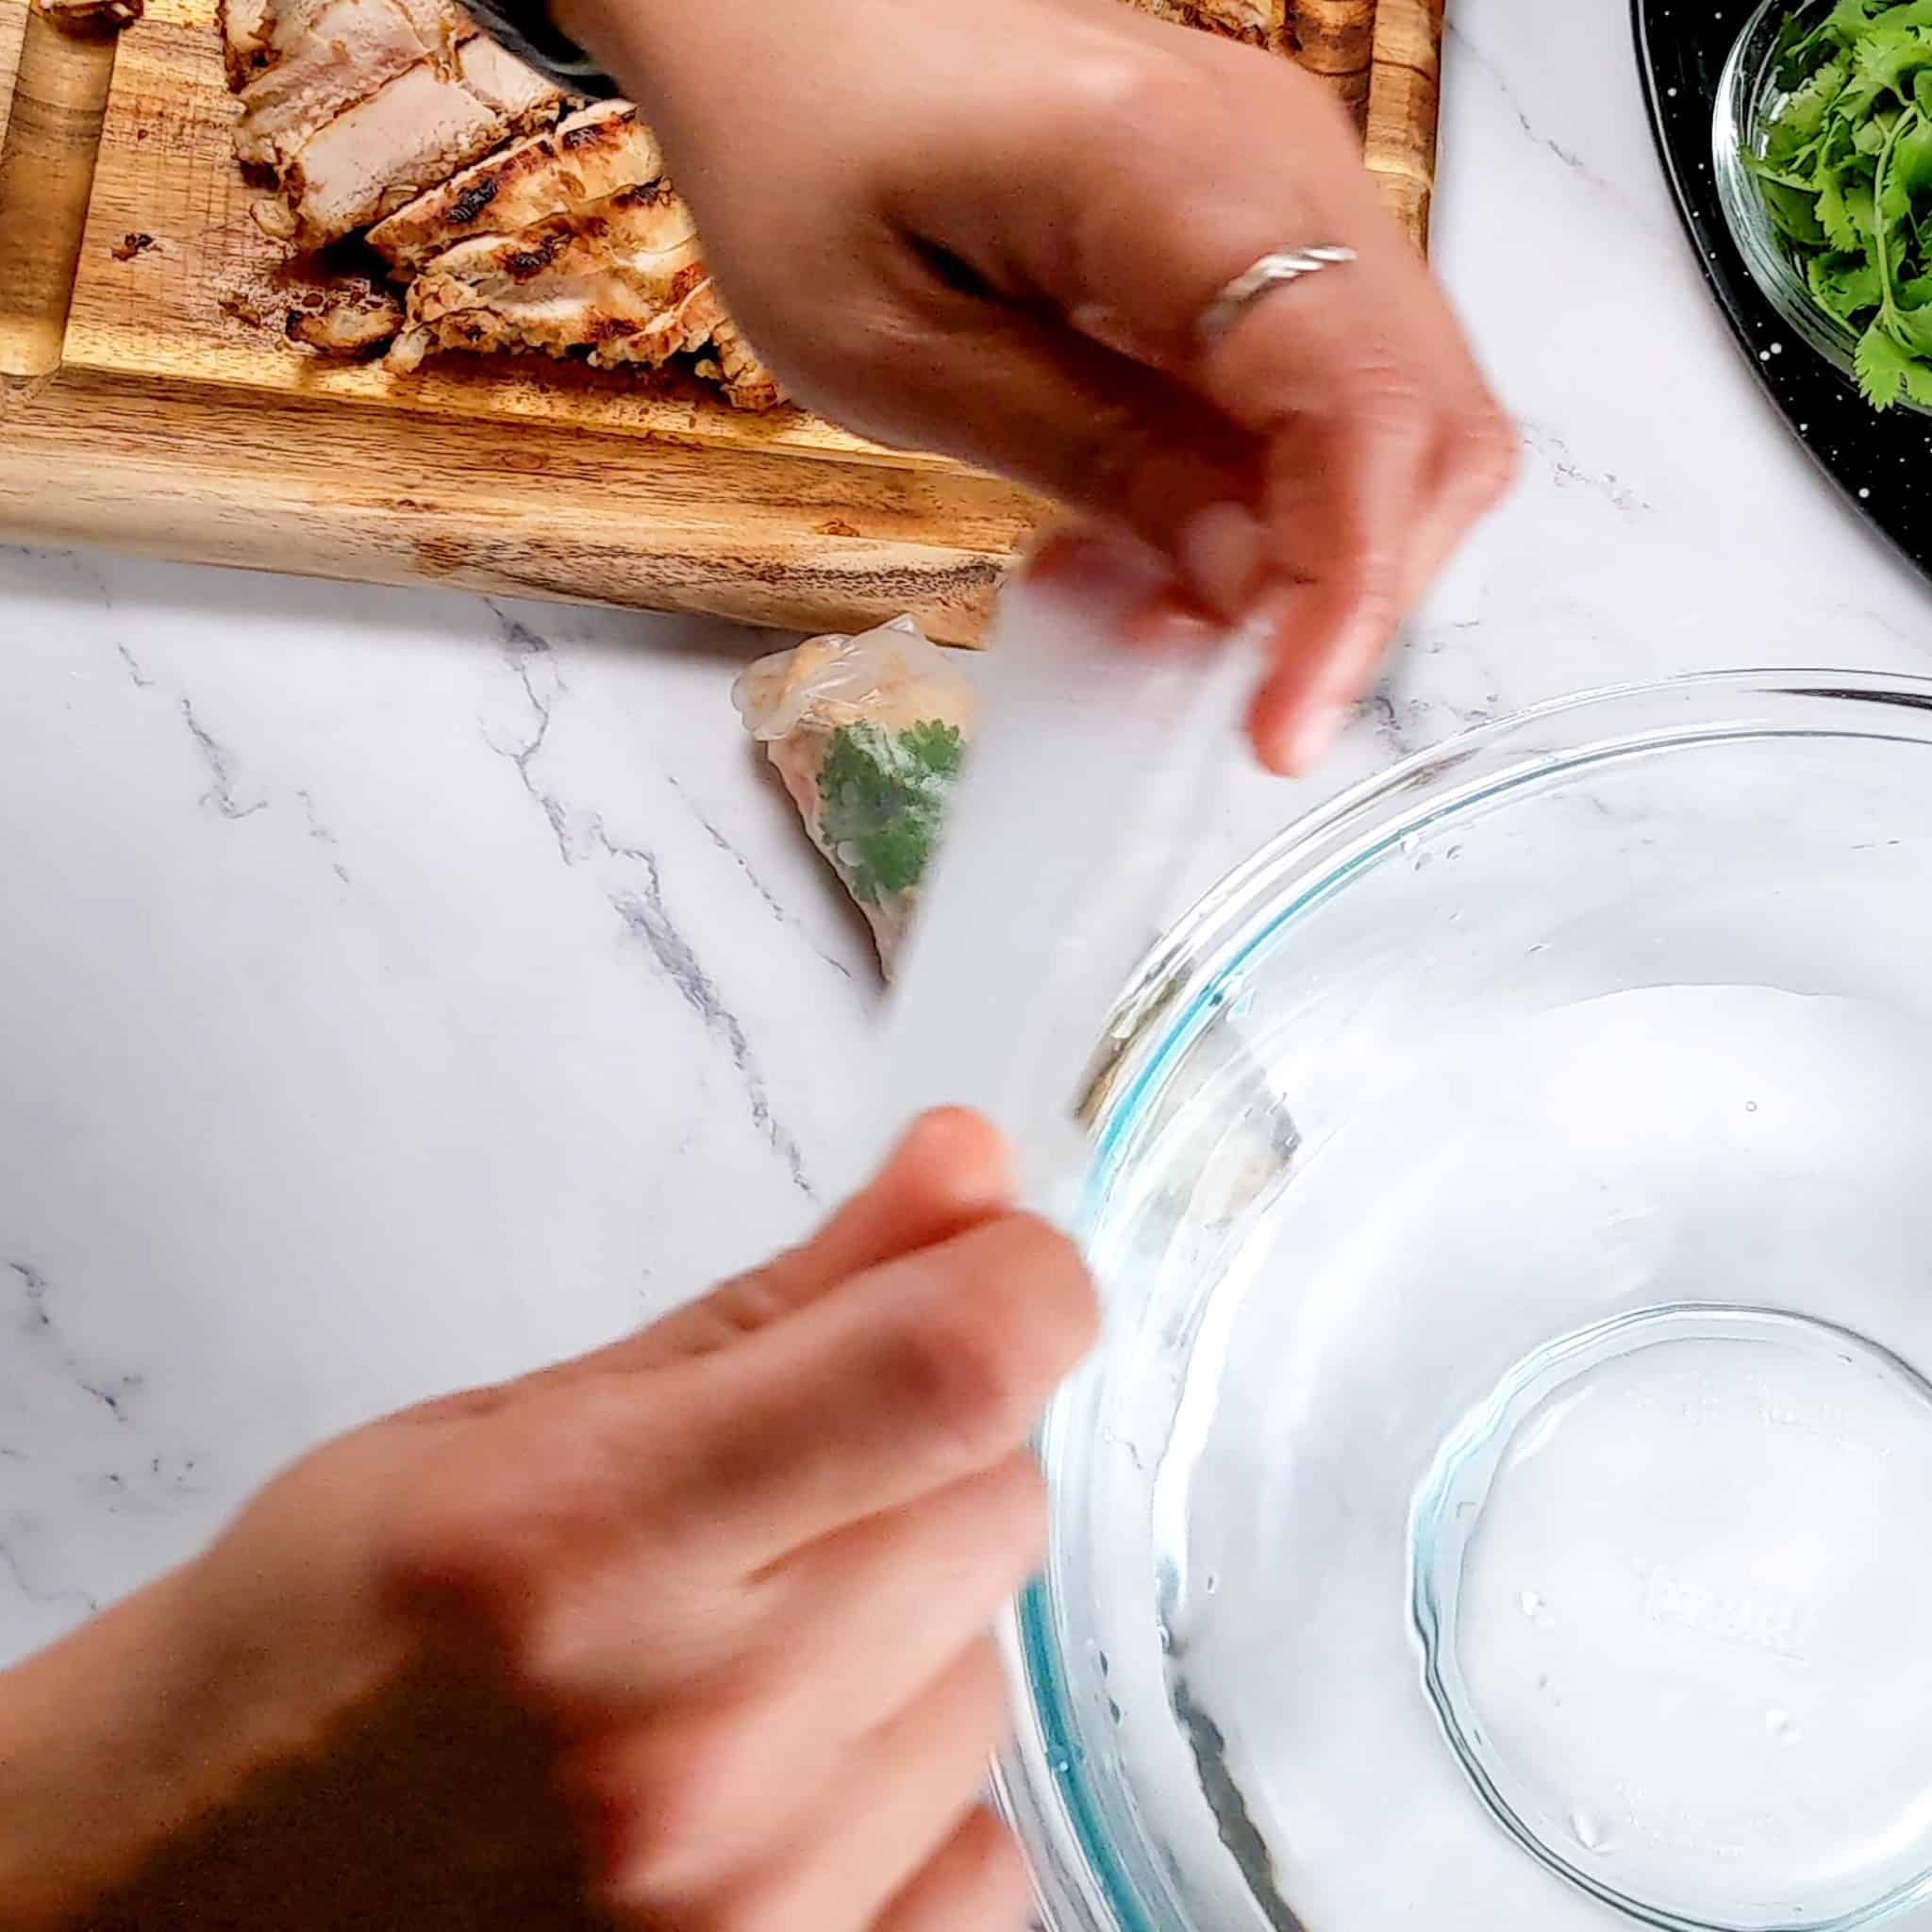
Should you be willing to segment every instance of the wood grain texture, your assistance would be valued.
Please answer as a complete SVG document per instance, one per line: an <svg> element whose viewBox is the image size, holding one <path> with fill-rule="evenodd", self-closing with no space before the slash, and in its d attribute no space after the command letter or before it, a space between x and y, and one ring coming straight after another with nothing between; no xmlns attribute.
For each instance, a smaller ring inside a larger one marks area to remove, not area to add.
<svg viewBox="0 0 1932 1932"><path fill-rule="evenodd" d="M1436 154L1444 0L1380 0L1374 23L1373 69L1366 110L1365 147L1384 199L1420 248L1426 248Z"/></svg>
<svg viewBox="0 0 1932 1932"><path fill-rule="evenodd" d="M115 33L62 27L36 7L20 23L14 49L16 66L5 132L0 135L0 375L38 376L58 368L115 58Z"/></svg>
<svg viewBox="0 0 1932 1932"><path fill-rule="evenodd" d="M17 3L0 6L0 142L4 142L10 124L12 99L16 86L22 47L29 8Z"/></svg>
<svg viewBox="0 0 1932 1932"><path fill-rule="evenodd" d="M0 389L0 529L20 541L103 544L166 557L387 583L432 582L462 589L705 612L758 625L843 629L910 609L943 641L975 641L1002 569L1039 514L1038 503L1010 485L965 472L781 459L756 450L653 446L558 425L493 425L295 398L234 408L231 392L176 381L137 383L66 367L52 381Z"/></svg>
<svg viewBox="0 0 1932 1932"><path fill-rule="evenodd" d="M319 284L287 269L284 247L259 232L248 210L260 192L244 179L232 156L231 130L237 108L224 79L213 0L158 0L138 28L125 35L105 125L66 341L67 366L225 385L258 395L325 397L348 405L517 423L546 420L612 433L872 461L930 464L938 459L886 452L800 410L784 409L761 418L733 410L695 377L600 371L538 357L434 358L415 376L313 357L287 341L283 328L291 304ZM127 235L150 234L153 245L125 258Z"/></svg>
<svg viewBox="0 0 1932 1932"><path fill-rule="evenodd" d="M885 450L796 410L755 418L730 409L693 376L604 373L537 358L436 358L413 377L312 358L285 339L286 314L315 283L294 279L248 214L254 192L236 167L213 0L152 0L145 19L120 37L56 379L0 393L0 537L108 544L178 558L390 582L423 582L718 614L783 627L845 627L909 608L944 641L975 641L1002 568L1045 509L1023 491L928 455ZM1436 0L1308 0L1328 7L1338 86L1371 18L1374 59L1362 103L1368 162L1420 243L1424 237L1434 131ZM27 0L0 0L0 112L14 95Z"/></svg>
<svg viewBox="0 0 1932 1932"><path fill-rule="evenodd" d="M1370 89L1374 30L1379 0L1294 0L1292 17L1300 61L1329 82L1361 125L1365 123Z"/></svg>

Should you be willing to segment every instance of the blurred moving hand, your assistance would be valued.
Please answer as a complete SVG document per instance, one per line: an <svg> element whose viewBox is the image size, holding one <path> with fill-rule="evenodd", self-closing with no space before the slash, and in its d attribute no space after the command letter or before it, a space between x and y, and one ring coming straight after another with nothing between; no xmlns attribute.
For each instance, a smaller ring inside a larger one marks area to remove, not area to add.
<svg viewBox="0 0 1932 1932"><path fill-rule="evenodd" d="M1043 1497L1024 1441L1054 1386L1090 1344L1096 1314L1082 1265L1061 1238L1010 1209L1004 1150L983 1123L951 1112L917 1124L875 1181L808 1242L634 1338L558 1368L402 1412L319 1449L268 1487L209 1551L0 1679L0 1914L8 1926L165 1927L556 1924L555 1903L582 1890L616 1923L694 1932L978 1932L1020 1924L1026 1893L1020 1861L978 1795L1007 1708L989 1624L1040 1555Z"/></svg>
<svg viewBox="0 0 1932 1932"><path fill-rule="evenodd" d="M1144 16L1110 0L562 0L558 18L646 108L698 219L722 285L746 332L801 399L883 442L934 447L1010 475L1158 547L1187 591L1224 620L1256 616L1271 634L1273 669L1253 706L1252 730L1265 762L1298 769L1317 756L1366 683L1397 622L1511 474L1516 445L1433 278L1374 196L1353 129L1324 85L1275 56ZM1323 245L1349 247L1358 258L1263 295L1218 342L1203 341L1198 322L1228 282L1268 253Z"/></svg>

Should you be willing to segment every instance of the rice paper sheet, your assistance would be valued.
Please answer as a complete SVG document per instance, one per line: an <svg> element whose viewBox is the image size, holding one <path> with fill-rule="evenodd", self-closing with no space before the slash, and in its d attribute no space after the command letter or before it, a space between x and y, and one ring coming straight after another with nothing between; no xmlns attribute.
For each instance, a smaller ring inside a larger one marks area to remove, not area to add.
<svg viewBox="0 0 1932 1932"><path fill-rule="evenodd" d="M754 662L737 678L732 696L746 728L765 748L812 838L865 915L890 977L941 828L947 803L976 724L975 692L963 673L904 615L865 634L824 636Z"/></svg>

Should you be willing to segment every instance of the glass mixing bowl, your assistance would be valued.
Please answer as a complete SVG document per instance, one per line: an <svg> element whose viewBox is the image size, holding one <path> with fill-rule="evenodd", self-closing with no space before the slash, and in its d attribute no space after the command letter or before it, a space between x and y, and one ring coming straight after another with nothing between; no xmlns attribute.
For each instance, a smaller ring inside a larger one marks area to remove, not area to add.
<svg viewBox="0 0 1932 1932"><path fill-rule="evenodd" d="M1932 1916L1932 681L1778 672L1616 691L1540 709L1410 761L1285 835L1215 891L1158 951L1121 1007L1095 1083L1082 1233L1108 1302L1107 1341L1050 1408L1039 1443L1053 1496L1050 1558L1005 1630L1023 1707L999 1783L1057 1932L1562 1932L1625 1922L1754 1932Z"/></svg>

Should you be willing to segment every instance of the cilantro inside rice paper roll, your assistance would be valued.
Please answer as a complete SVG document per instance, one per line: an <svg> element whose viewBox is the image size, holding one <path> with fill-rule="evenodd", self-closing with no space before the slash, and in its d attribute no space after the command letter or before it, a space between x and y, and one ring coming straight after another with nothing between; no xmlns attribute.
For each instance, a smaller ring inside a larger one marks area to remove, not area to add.
<svg viewBox="0 0 1932 1932"><path fill-rule="evenodd" d="M763 743L812 838L865 914L889 977L908 924L975 722L975 692L964 674L905 616L863 634L823 636L752 663L733 685L733 700L750 735Z"/></svg>

